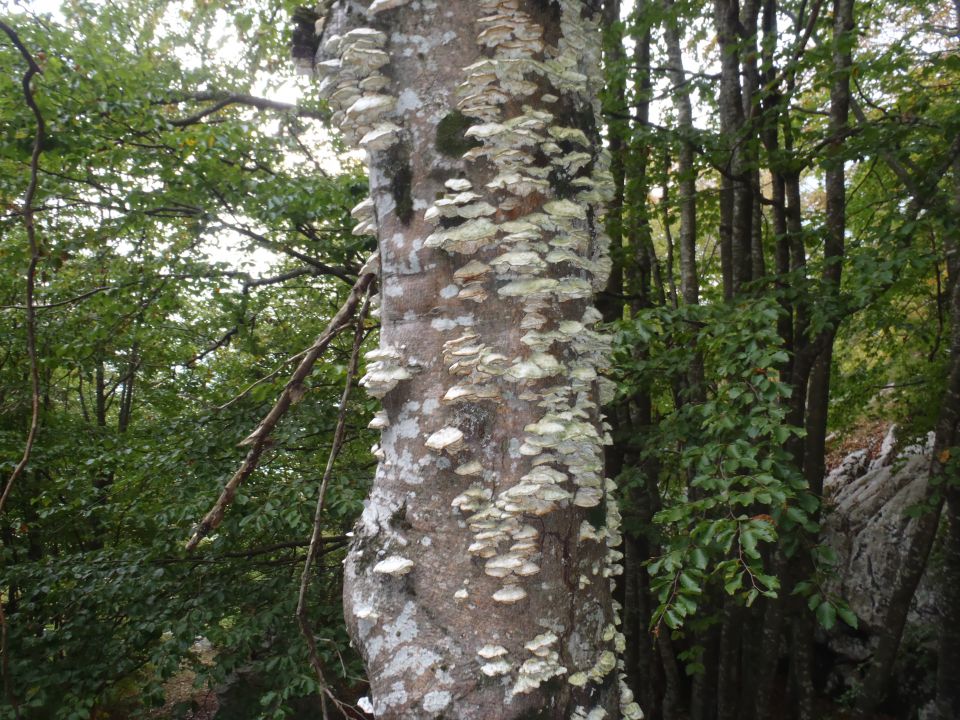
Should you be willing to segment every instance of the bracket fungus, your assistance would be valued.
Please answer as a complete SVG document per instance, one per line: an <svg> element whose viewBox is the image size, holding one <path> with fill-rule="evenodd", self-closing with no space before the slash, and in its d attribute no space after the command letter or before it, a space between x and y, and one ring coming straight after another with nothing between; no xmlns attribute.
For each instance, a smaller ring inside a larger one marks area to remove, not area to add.
<svg viewBox="0 0 960 720"><path fill-rule="evenodd" d="M366 12L370 16L374 16L382 12L400 7L409 3L412 0L373 0Z"/></svg>
<svg viewBox="0 0 960 720"><path fill-rule="evenodd" d="M435 432L428 437L425 444L429 449L437 451L445 451L449 453L455 453L462 446L464 438L463 432L456 428L449 426Z"/></svg>
<svg viewBox="0 0 960 720"><path fill-rule="evenodd" d="M415 564L412 560L398 556L391 556L375 564L373 571L376 573L398 576L405 575L411 571Z"/></svg>
<svg viewBox="0 0 960 720"><path fill-rule="evenodd" d="M526 590L517 585L508 585L495 592L492 597L496 602L506 604L513 604L524 600L527 596Z"/></svg>

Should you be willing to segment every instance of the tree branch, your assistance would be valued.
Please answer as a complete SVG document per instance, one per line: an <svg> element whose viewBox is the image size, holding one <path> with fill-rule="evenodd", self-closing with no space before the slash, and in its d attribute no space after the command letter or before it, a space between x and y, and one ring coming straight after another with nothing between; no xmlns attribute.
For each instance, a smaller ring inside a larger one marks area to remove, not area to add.
<svg viewBox="0 0 960 720"><path fill-rule="evenodd" d="M294 112L299 117L322 120L327 116L322 112L301 108L296 105L272 100L241 93L230 93L218 91L196 93L181 99L166 101L171 104L190 101L207 102L213 102L213 104L194 114L186 117L170 121L171 126L184 127L194 124L228 106L236 104L255 108L262 111L269 110L284 112Z"/></svg>
<svg viewBox="0 0 960 720"><path fill-rule="evenodd" d="M242 225L228 222L222 219L218 219L219 224L251 239L257 243L269 249L282 252L303 262L318 270L323 274L333 276L352 285L355 281L347 269L328 265L284 245L279 247L264 236Z"/></svg>
<svg viewBox="0 0 960 720"><path fill-rule="evenodd" d="M335 704L340 704L330 692L323 670L312 628L308 619L306 597L310 579L310 570L315 559L322 550L322 520L325 497L335 462L343 443L346 425L347 405L359 362L359 354L365 335L363 325L369 309L371 293L369 288L363 305L356 318L353 345L340 401L337 422L327 462L319 489L311 537L301 576L296 613L297 621L308 647L309 658L322 688Z"/></svg>
<svg viewBox="0 0 960 720"><path fill-rule="evenodd" d="M301 399L305 391L303 383L310 373L314 364L330 343L348 324L362 298L376 277L371 270L364 271L354 285L346 301L305 355L287 383L275 405L252 433L239 444L252 446L240 467L230 479L213 507L197 526L186 546L187 551L195 549L200 541L219 526L240 485L256 469L270 433L289 408Z"/></svg>

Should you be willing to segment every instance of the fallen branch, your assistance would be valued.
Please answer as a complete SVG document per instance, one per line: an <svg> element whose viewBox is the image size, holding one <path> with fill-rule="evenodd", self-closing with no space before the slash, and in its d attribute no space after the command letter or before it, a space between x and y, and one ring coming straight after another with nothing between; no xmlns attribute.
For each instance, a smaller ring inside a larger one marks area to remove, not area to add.
<svg viewBox="0 0 960 720"><path fill-rule="evenodd" d="M270 434L288 409L302 398L305 391L303 382L310 373L316 361L335 337L348 325L358 305L375 278L373 270L365 268L351 290L346 301L330 322L324 331L307 351L281 393L275 405L252 433L239 444L252 446L240 467L224 487L220 496L213 507L196 527L185 548L189 551L195 549L201 540L206 537L219 526L240 485L256 468Z"/></svg>

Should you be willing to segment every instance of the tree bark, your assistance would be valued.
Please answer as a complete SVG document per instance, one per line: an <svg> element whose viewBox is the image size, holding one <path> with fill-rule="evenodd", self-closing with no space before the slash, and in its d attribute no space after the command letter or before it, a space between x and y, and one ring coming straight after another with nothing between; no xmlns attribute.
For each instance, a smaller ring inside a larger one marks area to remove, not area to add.
<svg viewBox="0 0 960 720"><path fill-rule="evenodd" d="M356 209L361 231L376 228L381 250L381 347L369 354L364 386L384 404L374 423L383 430L376 476L345 565L344 605L349 632L367 667L373 708L378 718L585 718L594 710L610 718L640 716L618 679L616 653L623 648L608 578L621 572L617 506L602 475L602 421L596 372L606 363L607 341L592 328L600 318L590 299L606 283L610 265L600 224L599 203L613 188L597 143L600 39L598 7L573 0L482 0L453 3L337 0L324 24L321 42L323 86L345 137L367 151L372 199Z"/></svg>

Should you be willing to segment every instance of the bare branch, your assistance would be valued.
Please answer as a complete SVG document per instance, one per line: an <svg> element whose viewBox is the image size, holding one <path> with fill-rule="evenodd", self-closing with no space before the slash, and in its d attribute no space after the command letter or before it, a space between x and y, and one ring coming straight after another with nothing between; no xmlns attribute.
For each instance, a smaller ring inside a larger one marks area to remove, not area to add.
<svg viewBox="0 0 960 720"><path fill-rule="evenodd" d="M83 300L93 296L99 293L117 289L122 286L102 286L93 288L78 295L64 300L46 304L32 306L33 310L40 309L49 309L72 304ZM0 310L6 310L11 309L24 310L28 309L28 305L5 305L0 307Z"/></svg>
<svg viewBox="0 0 960 720"><path fill-rule="evenodd" d="M275 405L257 427L240 445L252 445L240 467L227 483L214 506L200 522L186 546L187 551L195 549L200 541L219 526L240 485L256 468L270 434L288 409L300 399L304 392L303 382L309 375L316 361L335 337L347 326L361 300L374 280L376 275L369 271L362 274L353 287L346 301L304 356L284 388Z"/></svg>
<svg viewBox="0 0 960 720"><path fill-rule="evenodd" d="M263 246L273 250L281 252L304 262L324 274L336 277L352 285L355 281L346 268L331 266L308 256L293 249L288 246L278 246L265 236L243 225L227 222L221 219L219 224L251 239Z"/></svg>
<svg viewBox="0 0 960 720"><path fill-rule="evenodd" d="M311 537L301 576L296 614L297 621L308 647L309 658L324 693L330 696L335 704L339 704L338 700L330 693L324 674L312 628L307 615L306 597L310 579L310 571L322 543L322 520L325 497L335 462L343 443L346 426L347 405L359 362L359 353L365 336L364 329L364 322L370 306L370 290L355 321L354 340L339 408L337 422L327 462L319 489Z"/></svg>
<svg viewBox="0 0 960 720"><path fill-rule="evenodd" d="M239 325L235 325L223 335L203 350L198 352L183 365L186 367L194 367L197 362L221 348L229 345L233 337L239 330Z"/></svg>
<svg viewBox="0 0 960 720"><path fill-rule="evenodd" d="M320 274L315 268L300 268L275 276L254 279L244 283L243 290L245 293L251 288L278 284L306 275L315 275Z"/></svg>
<svg viewBox="0 0 960 720"><path fill-rule="evenodd" d="M190 116L171 121L170 124L176 127L184 127L194 124L228 106L237 104L255 108L259 110L271 110L283 112L293 112L299 117L322 120L327 116L323 113L299 107L293 104L276 101L241 93L211 92L201 92L173 102L195 101L202 102L213 102L213 104Z"/></svg>

